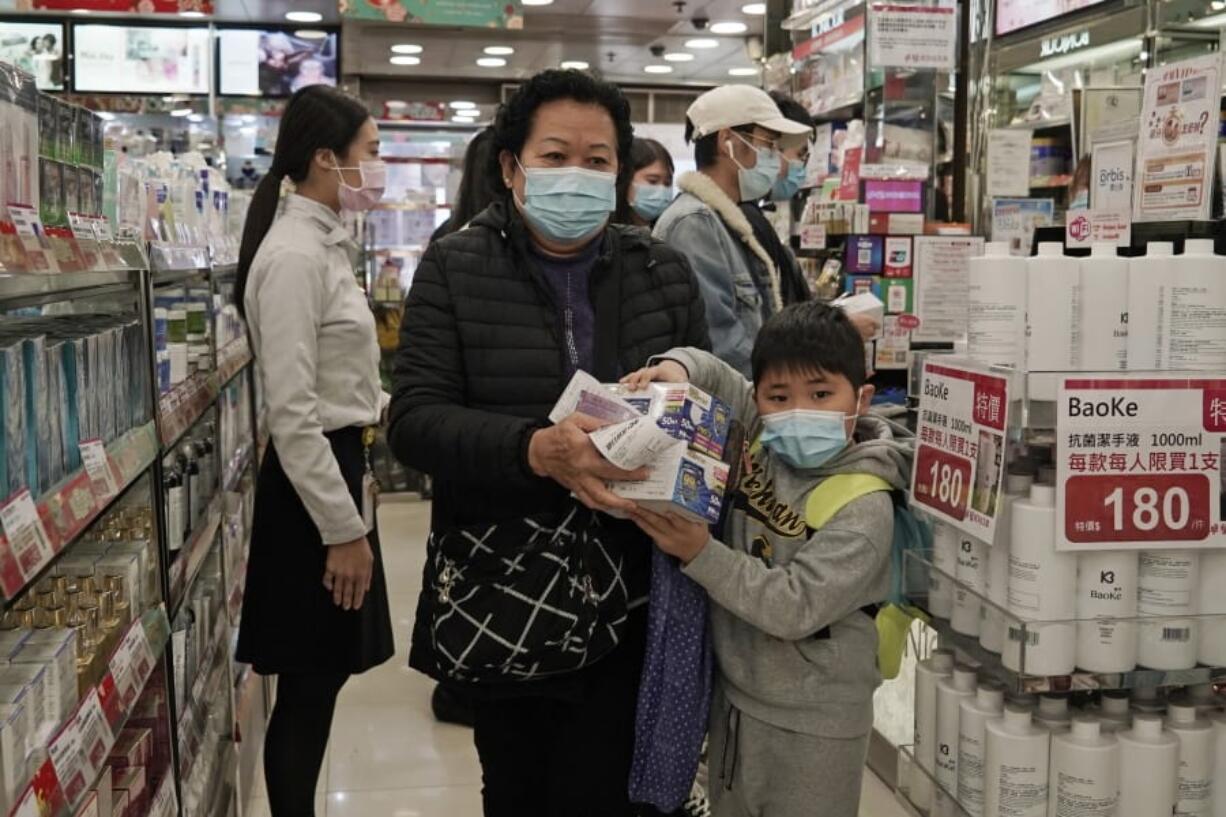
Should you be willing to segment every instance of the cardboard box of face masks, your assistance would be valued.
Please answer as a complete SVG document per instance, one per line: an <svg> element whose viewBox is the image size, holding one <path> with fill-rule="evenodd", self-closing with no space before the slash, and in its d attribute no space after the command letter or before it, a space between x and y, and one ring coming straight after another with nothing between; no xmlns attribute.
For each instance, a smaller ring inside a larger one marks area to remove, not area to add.
<svg viewBox="0 0 1226 817"><path fill-rule="evenodd" d="M649 478L640 482L612 482L609 487L616 495L635 501L647 509L677 513L697 521L718 522L729 473L728 465L720 461L731 424L731 411L725 403L687 384L652 384L646 391L630 392L620 385L603 385L582 371L576 374L549 418L556 423L577 411L602 419L610 424L590 435L598 450L612 463L629 470L645 466L651 469Z"/></svg>

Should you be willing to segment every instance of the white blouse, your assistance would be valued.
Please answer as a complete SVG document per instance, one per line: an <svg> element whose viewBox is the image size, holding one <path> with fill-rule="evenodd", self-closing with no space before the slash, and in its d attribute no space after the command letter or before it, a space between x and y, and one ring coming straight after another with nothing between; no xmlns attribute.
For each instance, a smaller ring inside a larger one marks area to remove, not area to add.
<svg viewBox="0 0 1226 817"><path fill-rule="evenodd" d="M366 535L366 528L324 433L347 427L377 424L381 411L380 359L374 317L355 278L347 248L351 241L337 214L324 204L292 194L259 248L250 270L244 301L257 369L262 380L268 427L282 466L327 545L348 542Z"/></svg>

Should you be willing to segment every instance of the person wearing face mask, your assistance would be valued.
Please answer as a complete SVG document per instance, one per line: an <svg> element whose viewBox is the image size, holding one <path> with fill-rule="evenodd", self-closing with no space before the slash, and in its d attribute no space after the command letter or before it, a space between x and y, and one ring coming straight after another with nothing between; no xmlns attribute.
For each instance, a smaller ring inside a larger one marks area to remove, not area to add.
<svg viewBox="0 0 1226 817"><path fill-rule="evenodd" d="M678 186L681 192L656 223L653 234L685 254L700 283L716 355L747 376L750 370L750 356L754 339L766 318L783 307L778 268L739 206L768 196L780 173L780 140L782 136L802 137L810 129L784 117L766 91L746 85L728 85L703 93L687 110L686 140L694 142L697 170L679 177Z"/></svg>
<svg viewBox="0 0 1226 817"><path fill-rule="evenodd" d="M710 596L713 645L718 669L710 720L711 795L714 816L853 817L858 814L862 775L873 721L873 692L881 681L877 663L876 605L887 598L891 573L894 513L891 492L907 488L915 438L868 413L875 387L867 384L862 337L849 318L835 307L811 301L787 307L764 325L752 352L753 383L710 354L688 348L670 351L623 382L638 389L653 381L690 382L727 402L750 431L750 441L722 542L713 539L707 526L639 509L631 516Z"/></svg>
<svg viewBox="0 0 1226 817"><path fill-rule="evenodd" d="M782 241L764 211L779 208L793 208L794 199L804 183L812 133L813 121L802 105L777 92L771 92L771 97L789 120L806 126L809 130L803 135L781 139L781 161L780 172L765 203L760 200L741 202L741 209L752 228L755 236L770 255L779 273L781 296L784 304L788 305L811 299L812 295L793 250Z"/></svg>
<svg viewBox="0 0 1226 817"><path fill-rule="evenodd" d="M395 652L375 519L369 448L384 405L374 316L354 278L349 253L355 249L340 212L368 210L382 197L387 171L380 160L378 128L361 101L319 84L296 92L285 108L270 169L253 193L240 248L235 298L245 318L262 387L271 439L258 474L237 660L251 664L257 673L278 675L277 694L264 746L264 770L272 817L310 817L338 693L349 677L387 661ZM280 190L287 181L295 190L281 201Z"/></svg>
<svg viewBox="0 0 1226 817"><path fill-rule="evenodd" d="M619 204L614 220L618 223L650 228L673 200L674 163L667 149L659 142L653 139L635 137L631 149L631 175L627 183L619 186Z"/></svg>
<svg viewBox="0 0 1226 817"><path fill-rule="evenodd" d="M438 681L461 685L474 701L474 741L482 768L486 816L629 817L637 813L628 796L637 691L645 651L650 542L634 525L603 513L634 507L608 490L607 482L645 477L614 467L600 455L587 434L602 422L579 412L552 423L548 417L574 374L581 370L610 383L677 344L709 345L699 285L680 254L642 230L611 223L619 176L628 173L633 134L628 101L618 88L581 71L547 70L524 82L494 118L490 172L502 192L466 228L431 242L421 260L407 298L396 360L388 440L398 459L434 479L431 532L409 663Z"/></svg>

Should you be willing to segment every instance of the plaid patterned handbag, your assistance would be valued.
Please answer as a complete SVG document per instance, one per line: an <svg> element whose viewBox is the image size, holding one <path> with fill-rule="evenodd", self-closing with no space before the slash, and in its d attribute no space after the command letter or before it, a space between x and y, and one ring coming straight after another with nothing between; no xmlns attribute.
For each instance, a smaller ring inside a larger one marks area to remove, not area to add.
<svg viewBox="0 0 1226 817"><path fill-rule="evenodd" d="M466 527L430 535L429 595L431 644L441 676L463 682L500 682L533 680L578 670L611 652L620 641L627 616L628 591L623 576L622 548L609 545L609 532L598 514L574 502L564 512L535 516L479 527Z"/></svg>

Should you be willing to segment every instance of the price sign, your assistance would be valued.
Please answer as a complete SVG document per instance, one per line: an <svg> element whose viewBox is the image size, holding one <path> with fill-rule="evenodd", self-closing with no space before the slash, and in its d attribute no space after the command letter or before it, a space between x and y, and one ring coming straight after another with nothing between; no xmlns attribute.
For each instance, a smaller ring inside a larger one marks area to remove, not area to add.
<svg viewBox="0 0 1226 817"><path fill-rule="evenodd" d="M36 507L28 490L22 490L0 508L0 522L8 541L9 547L15 556L25 578L29 578L54 556L54 548Z"/></svg>
<svg viewBox="0 0 1226 817"><path fill-rule="evenodd" d="M827 248L827 242L826 229L824 224L807 224L800 227L800 247L804 250L820 250Z"/></svg>
<svg viewBox="0 0 1226 817"><path fill-rule="evenodd" d="M1216 547L1226 546L1226 532L1218 499L1221 489L1221 461L1226 430L1226 379L1157 378L1142 376L1080 377L1064 377L1060 387L1057 425L1059 549L1071 551Z"/></svg>
<svg viewBox="0 0 1226 817"><path fill-rule="evenodd" d="M114 737L108 724L97 690L92 689L78 710L75 720L80 720L81 750L89 769L89 775L91 779L101 770L114 743Z"/></svg>
<svg viewBox="0 0 1226 817"><path fill-rule="evenodd" d="M107 452L101 440L97 439L80 442L80 453L83 464L90 478L92 487L95 495L100 501L106 501L118 493L119 487Z"/></svg>
<svg viewBox="0 0 1226 817"><path fill-rule="evenodd" d="M138 621L128 629L112 657L110 668L125 709L130 708L149 673L152 671L154 660L144 629Z"/></svg>
<svg viewBox="0 0 1226 817"><path fill-rule="evenodd" d="M943 358L940 363L929 360L924 365L922 391L919 408L918 442L911 486L912 501L936 517L985 543L994 541L1004 469L1006 431L1008 427L1009 383L1007 378L970 363Z"/></svg>
<svg viewBox="0 0 1226 817"><path fill-rule="evenodd" d="M82 796L91 777L87 759L82 749L83 740L81 720L74 715L52 740L48 747L48 753L54 766L56 776L64 795L70 803L75 803Z"/></svg>

